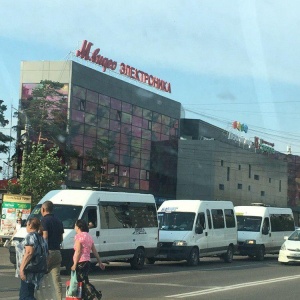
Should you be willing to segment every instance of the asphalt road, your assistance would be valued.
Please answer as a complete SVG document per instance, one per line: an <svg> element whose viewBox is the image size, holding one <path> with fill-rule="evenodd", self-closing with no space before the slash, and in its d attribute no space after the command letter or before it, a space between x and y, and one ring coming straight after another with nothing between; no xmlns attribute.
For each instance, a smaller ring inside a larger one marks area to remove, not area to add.
<svg viewBox="0 0 300 300"><path fill-rule="evenodd" d="M262 263L243 257L235 257L234 263L228 264L217 258L208 258L202 259L198 267L189 267L183 262L157 262L153 265L146 265L144 269L140 271L131 270L129 264L121 263L113 263L108 266L105 271L95 270L90 274L90 279L97 289L101 289L103 293L103 299L196 299L229 299L250 300L299 299L300 265L282 265L278 263L276 256L268 256ZM0 299L18 299L18 294L20 279L14 277L14 270L9 261L8 250L0 247ZM70 277L62 271L62 280L64 284Z"/></svg>

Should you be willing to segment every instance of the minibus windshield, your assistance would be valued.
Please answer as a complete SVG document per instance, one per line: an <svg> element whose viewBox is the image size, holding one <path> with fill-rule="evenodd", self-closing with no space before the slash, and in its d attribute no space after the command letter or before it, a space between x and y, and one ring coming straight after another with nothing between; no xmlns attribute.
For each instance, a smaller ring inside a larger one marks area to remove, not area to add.
<svg viewBox="0 0 300 300"><path fill-rule="evenodd" d="M66 205L55 204L53 213L56 217L62 221L65 230L66 229L73 229L75 225L75 222L78 220L80 212L82 211L82 206ZM36 217L40 219L42 218L41 211L41 204L40 204L36 206L35 207L28 218Z"/></svg>
<svg viewBox="0 0 300 300"><path fill-rule="evenodd" d="M195 213L189 212L172 212L168 213L164 212L160 212L159 214L158 212L159 229L161 230L172 231L192 231L195 217Z"/></svg>
<svg viewBox="0 0 300 300"><path fill-rule="evenodd" d="M246 231L259 232L260 230L261 225L262 221L262 217L252 216L237 216L238 230L239 231Z"/></svg>

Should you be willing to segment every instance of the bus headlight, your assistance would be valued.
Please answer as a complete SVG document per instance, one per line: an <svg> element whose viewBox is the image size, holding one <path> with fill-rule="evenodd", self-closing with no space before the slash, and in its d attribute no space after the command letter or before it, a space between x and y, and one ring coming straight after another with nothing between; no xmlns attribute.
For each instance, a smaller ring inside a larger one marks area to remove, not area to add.
<svg viewBox="0 0 300 300"><path fill-rule="evenodd" d="M252 245L256 244L256 240L247 240L246 239L245 244Z"/></svg>
<svg viewBox="0 0 300 300"><path fill-rule="evenodd" d="M173 246L187 246L187 242L182 240L178 240L173 242Z"/></svg>

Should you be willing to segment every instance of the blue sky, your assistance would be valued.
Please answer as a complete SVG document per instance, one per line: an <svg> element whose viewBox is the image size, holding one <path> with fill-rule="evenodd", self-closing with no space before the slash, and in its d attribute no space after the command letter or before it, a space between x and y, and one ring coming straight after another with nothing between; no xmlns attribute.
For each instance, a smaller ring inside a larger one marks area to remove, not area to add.
<svg viewBox="0 0 300 300"><path fill-rule="evenodd" d="M300 142L298 114L300 106L300 38L299 34L300 20L299 16L300 2L291 0L284 1L270 0L251 1L247 0L156 0L149 1L127 0L87 0L83 1L67 0L44 0L42 6L40 0L19 1L15 0L0 0L1 7L0 30L0 99L4 100L9 109L6 116L10 117L10 106L18 107L20 82L20 64L22 60L63 60L71 57L69 52L75 52L85 39L94 43L93 48L101 48L101 54L154 75L171 83L172 94L164 93L164 95L182 103L185 109L187 118L201 119L251 140L256 136L275 144L276 151L286 152L287 145L291 145L293 154L300 154ZM241 133L231 127L234 120L248 125L248 133ZM3 129L5 133L9 133L9 128ZM0 158L5 159L5 155L0 154Z"/></svg>

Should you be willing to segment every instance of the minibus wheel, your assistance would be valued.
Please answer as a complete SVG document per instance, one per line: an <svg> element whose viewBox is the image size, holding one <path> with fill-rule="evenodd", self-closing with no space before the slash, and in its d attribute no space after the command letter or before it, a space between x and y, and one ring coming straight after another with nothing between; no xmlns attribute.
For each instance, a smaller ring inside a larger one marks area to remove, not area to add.
<svg viewBox="0 0 300 300"><path fill-rule="evenodd" d="M143 268L145 261L145 253L143 249L141 248L137 248L134 255L130 260L131 267L136 270L139 270Z"/></svg>
<svg viewBox="0 0 300 300"><path fill-rule="evenodd" d="M230 263L233 261L233 248L230 244L230 247L229 245L227 251L224 255L223 258L225 262Z"/></svg>
<svg viewBox="0 0 300 300"><path fill-rule="evenodd" d="M199 263L199 250L195 247L193 248L192 248L190 252L187 260L187 264L190 266L197 266Z"/></svg>

